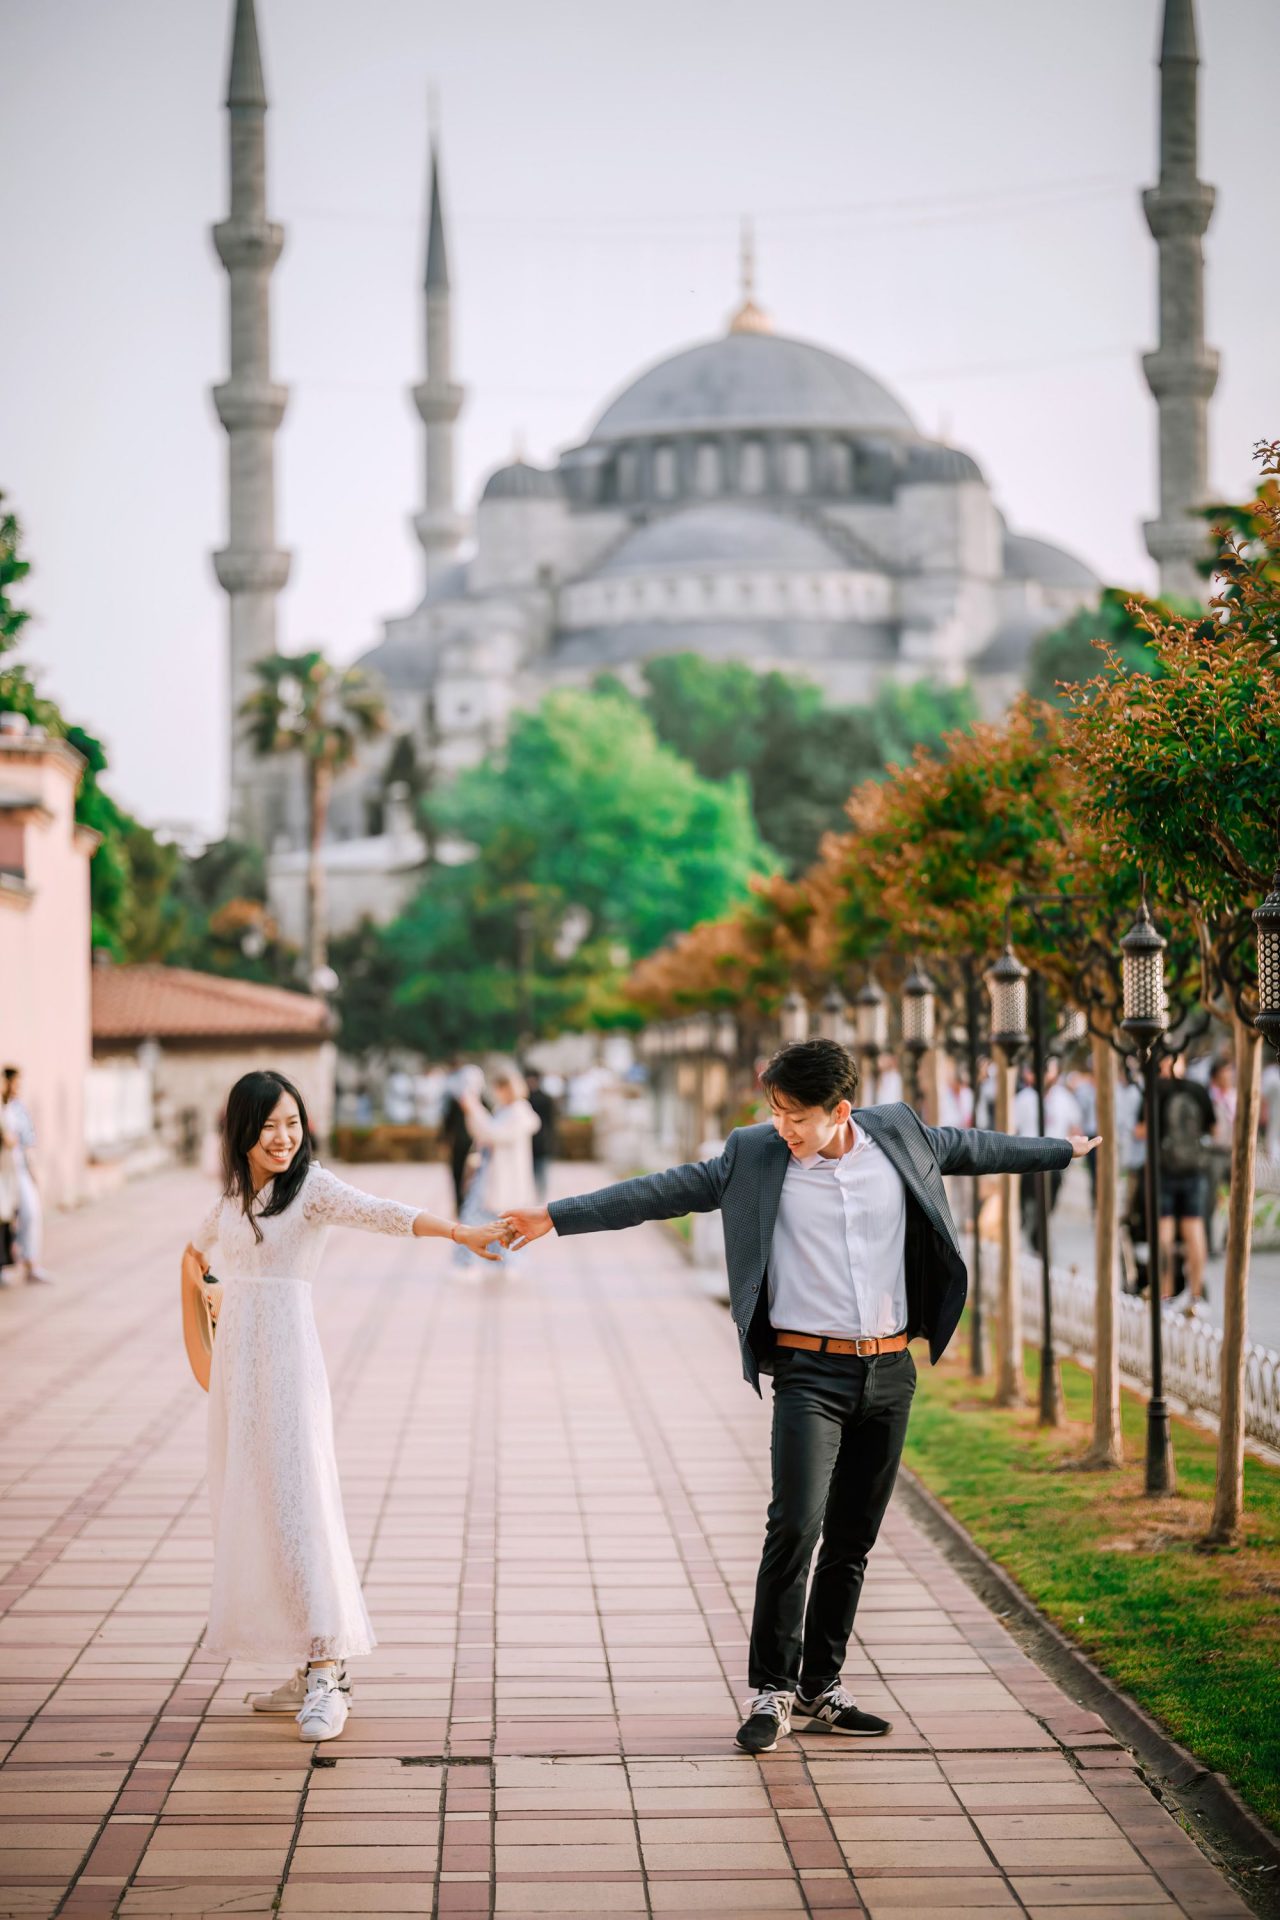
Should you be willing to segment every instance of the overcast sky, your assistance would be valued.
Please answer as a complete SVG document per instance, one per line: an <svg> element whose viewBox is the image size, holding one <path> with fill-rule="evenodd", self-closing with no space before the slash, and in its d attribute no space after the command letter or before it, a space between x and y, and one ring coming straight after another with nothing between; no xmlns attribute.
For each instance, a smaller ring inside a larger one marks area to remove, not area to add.
<svg viewBox="0 0 1280 1920"><path fill-rule="evenodd" d="M421 429L406 394L420 373L428 86L440 97L458 373L468 386L458 463L464 504L519 440L540 461L581 437L609 397L652 360L720 331L736 297L739 218L750 212L758 229L759 297L780 328L856 359L898 393L923 428L976 456L1013 524L1077 550L1109 581L1153 584L1139 529L1155 502L1154 411L1137 359L1154 341L1155 255L1137 196L1155 177L1159 0L913 0L445 0L257 0L268 92L269 204L287 239L273 283L274 371L292 395L278 443L279 537L295 558L281 609L281 644L355 656L418 597L421 556L407 524L421 491ZM220 828L225 804L225 606L207 556L224 538L225 443L208 392L226 372L226 285L207 232L227 208L224 98L232 0L0 0L0 169L7 184L0 321L0 484L25 523L43 684L109 744L115 791L149 820ZM1224 495L1249 488L1253 441L1280 432L1279 279L1268 143L1280 46L1275 0L1201 0L1201 172L1219 191L1208 239L1208 337L1224 359L1211 417L1212 483Z"/></svg>

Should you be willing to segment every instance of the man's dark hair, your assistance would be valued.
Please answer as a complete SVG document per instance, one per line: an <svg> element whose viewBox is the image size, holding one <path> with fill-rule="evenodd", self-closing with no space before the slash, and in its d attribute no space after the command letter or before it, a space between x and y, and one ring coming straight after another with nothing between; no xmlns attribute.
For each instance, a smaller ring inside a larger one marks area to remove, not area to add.
<svg viewBox="0 0 1280 1920"><path fill-rule="evenodd" d="M761 1075L761 1084L770 1092L803 1107L819 1107L830 1112L843 1098L855 1105L859 1086L859 1069L855 1057L842 1045L834 1040L818 1038L786 1045L774 1053Z"/></svg>

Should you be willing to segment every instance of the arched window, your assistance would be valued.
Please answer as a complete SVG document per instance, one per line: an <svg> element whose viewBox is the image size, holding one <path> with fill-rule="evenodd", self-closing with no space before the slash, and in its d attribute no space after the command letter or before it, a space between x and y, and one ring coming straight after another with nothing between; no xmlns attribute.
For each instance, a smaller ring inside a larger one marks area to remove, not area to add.
<svg viewBox="0 0 1280 1920"><path fill-rule="evenodd" d="M714 441L704 441L699 444L696 451L695 470L695 491L701 496L715 496L723 490L721 449Z"/></svg>
<svg viewBox="0 0 1280 1920"><path fill-rule="evenodd" d="M792 440L785 443L783 449L782 470L784 486L788 492L800 494L811 491L811 452L807 441Z"/></svg>
<svg viewBox="0 0 1280 1920"><path fill-rule="evenodd" d="M630 500L636 497L638 490L638 458L634 449L623 449L618 456L616 464L616 485L617 497L621 500Z"/></svg>
<svg viewBox="0 0 1280 1920"><path fill-rule="evenodd" d="M829 483L833 492L843 494L853 491L853 458L852 449L848 442L839 441L832 444L829 449Z"/></svg>
<svg viewBox="0 0 1280 1920"><path fill-rule="evenodd" d="M740 450L738 476L740 492L750 494L760 494L766 490L767 482L766 450L763 441L750 439L743 442Z"/></svg>
<svg viewBox="0 0 1280 1920"><path fill-rule="evenodd" d="M677 465L675 448L667 443L655 448L653 456L653 490L656 497L666 499L673 498L677 491Z"/></svg>

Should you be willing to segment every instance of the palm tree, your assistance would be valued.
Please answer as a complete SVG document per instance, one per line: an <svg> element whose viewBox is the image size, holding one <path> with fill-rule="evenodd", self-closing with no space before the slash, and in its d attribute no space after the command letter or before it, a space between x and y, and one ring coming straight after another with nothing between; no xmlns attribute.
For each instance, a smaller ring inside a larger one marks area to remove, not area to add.
<svg viewBox="0 0 1280 1920"><path fill-rule="evenodd" d="M386 730L387 716L381 696L366 674L357 667L338 669L317 649L299 655L273 655L254 664L260 684L240 708L251 743L259 756L301 754L305 759L308 803L308 974L312 978L325 967L327 946L325 876L321 854L335 775L353 761L360 743Z"/></svg>

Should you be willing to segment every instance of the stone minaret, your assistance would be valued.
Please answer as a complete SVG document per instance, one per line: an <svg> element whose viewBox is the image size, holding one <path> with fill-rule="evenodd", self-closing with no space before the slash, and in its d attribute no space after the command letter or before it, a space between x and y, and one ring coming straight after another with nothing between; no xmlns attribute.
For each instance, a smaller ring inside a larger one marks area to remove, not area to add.
<svg viewBox="0 0 1280 1920"><path fill-rule="evenodd" d="M454 426L464 401L464 388L452 380L451 323L451 296L441 196L438 151L433 137L430 156L429 213L425 274L425 380L413 389L412 398L425 428L425 499L423 508L413 519L414 530L424 550L427 586L453 560L466 529L455 508L454 473Z"/></svg>
<svg viewBox="0 0 1280 1920"><path fill-rule="evenodd" d="M244 740L238 708L256 683L251 664L277 652L276 601L289 576L290 556L275 545L274 437L285 411L288 390L270 380L269 279L283 247L283 231L266 216L265 143L266 98L253 0L236 0L227 104L230 120L230 215L213 229L215 247L229 277L230 377L212 396L229 441L229 524L227 545L213 557L217 578L229 596L231 733L229 833L267 848L284 825L282 770L258 759Z"/></svg>
<svg viewBox="0 0 1280 1920"><path fill-rule="evenodd" d="M1159 413L1159 517L1145 526L1147 549L1158 565L1160 592L1203 600L1207 585L1194 564L1209 548L1209 529L1196 510L1207 503L1207 406L1218 377L1218 355L1204 342L1204 268L1202 240L1214 207L1214 190L1197 178L1197 118L1198 58L1193 0L1165 0L1160 60L1160 169L1158 186L1143 193L1144 211L1159 252L1159 346L1142 361Z"/></svg>

